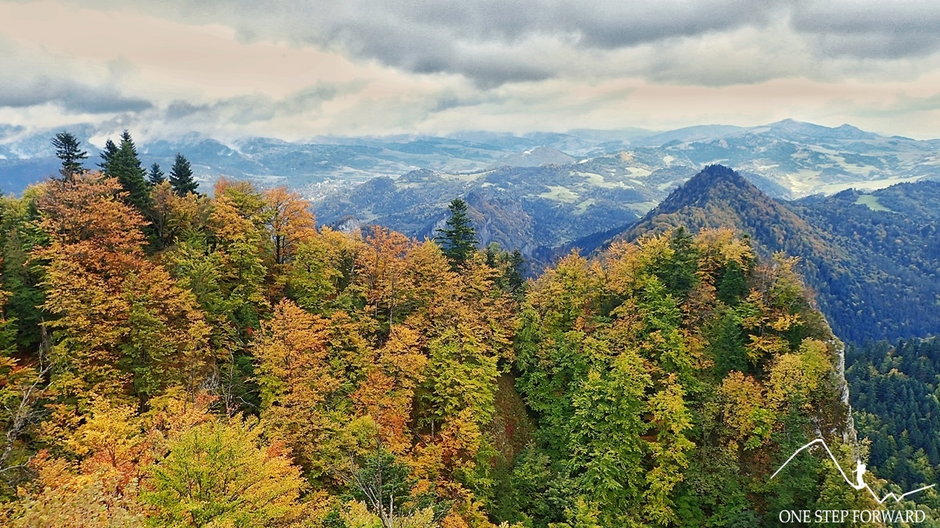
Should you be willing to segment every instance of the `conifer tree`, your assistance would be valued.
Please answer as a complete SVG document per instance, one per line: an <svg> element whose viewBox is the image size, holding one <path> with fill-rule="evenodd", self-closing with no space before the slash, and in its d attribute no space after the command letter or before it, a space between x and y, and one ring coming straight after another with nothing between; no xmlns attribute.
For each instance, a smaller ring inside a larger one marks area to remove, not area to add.
<svg viewBox="0 0 940 528"><path fill-rule="evenodd" d="M148 177L150 183L155 186L165 181L166 181L166 177L159 164L157 163L153 163L150 168L149 172Z"/></svg>
<svg viewBox="0 0 940 528"><path fill-rule="evenodd" d="M197 193L198 184L194 179L190 163L183 155L178 153L176 156L173 166L170 171L169 180L175 191L178 195L183 196L189 193Z"/></svg>
<svg viewBox="0 0 940 528"><path fill-rule="evenodd" d="M478 241L467 212L468 206L464 200L457 198L452 201L449 206L450 216L443 229L439 229L436 239L441 245L443 252L455 269L466 263L476 248Z"/></svg>
<svg viewBox="0 0 940 528"><path fill-rule="evenodd" d="M146 179L147 173L140 161L136 147L129 132L125 130L122 134L120 144L116 145L110 140L106 143L105 150L102 154L103 161L101 165L103 171L106 176L117 178L125 192L129 193L124 201L142 211L146 210L150 206L149 186Z"/></svg>
<svg viewBox="0 0 940 528"><path fill-rule="evenodd" d="M115 167L115 162L118 151L117 145L109 138L106 142L104 149L100 155L102 160L99 165L103 173L107 175L111 173Z"/></svg>
<svg viewBox="0 0 940 528"><path fill-rule="evenodd" d="M87 159L88 155L87 151L83 150L80 145L80 141L72 134L68 132L60 132L53 137L52 144L56 150L56 156L61 160L62 164L60 172L64 178L69 179L74 175L85 171L82 163L83 160Z"/></svg>
<svg viewBox="0 0 940 528"><path fill-rule="evenodd" d="M509 261L509 265L506 272L506 278L509 291L517 295L521 295L525 283L524 270L525 260L520 250L516 249L510 254Z"/></svg>

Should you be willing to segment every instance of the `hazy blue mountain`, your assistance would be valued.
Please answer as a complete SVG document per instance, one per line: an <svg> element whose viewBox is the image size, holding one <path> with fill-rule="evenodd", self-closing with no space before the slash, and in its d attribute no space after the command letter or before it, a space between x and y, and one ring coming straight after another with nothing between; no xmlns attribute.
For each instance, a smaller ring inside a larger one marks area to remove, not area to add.
<svg viewBox="0 0 940 528"><path fill-rule="evenodd" d="M682 144L700 141L705 141L717 139L731 135L736 135L748 130L744 127L725 125L697 125L669 131L651 134L634 138L630 143L634 146L656 147L676 143Z"/></svg>
<svg viewBox="0 0 940 528"><path fill-rule="evenodd" d="M58 176L59 162L56 158L44 158L16 159L0 159L0 193L19 193L29 185L52 176Z"/></svg>

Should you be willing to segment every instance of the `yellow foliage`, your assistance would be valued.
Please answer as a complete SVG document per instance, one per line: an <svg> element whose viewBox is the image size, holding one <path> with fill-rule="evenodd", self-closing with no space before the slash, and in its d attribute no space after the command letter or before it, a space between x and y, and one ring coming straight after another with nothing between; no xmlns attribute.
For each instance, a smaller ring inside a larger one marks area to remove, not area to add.
<svg viewBox="0 0 940 528"><path fill-rule="evenodd" d="M270 430L294 449L295 453L306 466L319 458L316 454L321 447L322 436L329 433L331 420L327 407L320 407L340 385L340 380L335 377L328 362L328 334L327 321L301 309L291 301L283 300L275 308L271 319L262 325L262 330L253 349L258 360L257 373L262 399L263 420Z"/></svg>
<svg viewBox="0 0 940 528"><path fill-rule="evenodd" d="M288 191L286 187L277 187L264 192L264 197L268 211L266 215L266 221L274 247L274 260L276 264L284 264L291 259L298 245L316 236L316 223L314 215L310 210L310 204L297 193Z"/></svg>
<svg viewBox="0 0 940 528"><path fill-rule="evenodd" d="M760 382L739 372L730 372L718 388L718 394L721 402L723 422L730 430L732 440L745 440L745 445L750 448L758 447L772 433L770 428L774 421L774 417L768 403L765 391Z"/></svg>
<svg viewBox="0 0 940 528"><path fill-rule="evenodd" d="M831 368L828 351L825 343L815 339L807 338L803 342L798 353L790 353L779 356L773 363L770 370L768 398L777 405L782 405L788 401L805 404L811 395L820 385Z"/></svg>
<svg viewBox="0 0 940 528"><path fill-rule="evenodd" d="M128 481L122 472L112 466L99 466L89 473L78 471L63 459L54 459L42 452L31 463L38 475L31 492L21 488L20 500L12 505L8 520L12 528L135 528L144 525L145 509L137 499L138 481Z"/></svg>
<svg viewBox="0 0 940 528"><path fill-rule="evenodd" d="M731 229L720 228L718 229L703 229L694 237L694 247L700 252L702 265L708 265L723 264L729 262L734 262L740 266L742 270L747 270L756 257L750 245Z"/></svg>
<svg viewBox="0 0 940 528"><path fill-rule="evenodd" d="M786 352L789 348L789 344L783 337L776 335L752 335L750 335L750 342L745 345L746 355L751 362L756 363L766 357L772 357Z"/></svg>

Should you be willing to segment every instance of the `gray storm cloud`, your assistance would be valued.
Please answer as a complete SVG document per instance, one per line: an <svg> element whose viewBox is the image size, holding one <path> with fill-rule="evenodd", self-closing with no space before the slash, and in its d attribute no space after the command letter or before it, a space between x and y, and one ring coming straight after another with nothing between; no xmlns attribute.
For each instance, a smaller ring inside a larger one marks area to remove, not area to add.
<svg viewBox="0 0 940 528"><path fill-rule="evenodd" d="M236 29L243 40L285 39L299 45L326 46L416 73L452 73L462 75L488 88L508 82L539 80L561 73L565 66L546 61L528 46L533 38L552 37L572 50L586 54L698 37L705 38L745 28L765 28L786 20L794 34L803 39L809 50L819 56L838 54L864 59L887 59L921 55L940 50L940 4L926 1L901 0L886 2L838 0L759 2L751 0L683 0L573 2L550 0L468 0L460 2L352 0L340 3L305 0L289 0L273 3L244 0L227 1L216 0L199 2L137 2L141 9L200 23L224 23ZM482 59L478 50L488 46L490 50L503 50ZM519 60L513 50L531 51L528 61ZM124 5L128 3L98 2L101 6ZM656 75L654 64L644 73ZM792 74L812 74L809 70Z"/></svg>
<svg viewBox="0 0 940 528"><path fill-rule="evenodd" d="M833 0L824 2L797 2L790 13L793 30L813 38L818 51L823 54L836 54L864 58L898 58L922 56L940 50L940 3L921 0L894 0L883 2L863 2L848 0Z"/></svg>
<svg viewBox="0 0 940 528"><path fill-rule="evenodd" d="M555 0L467 0L460 2L381 0L314 1L184 0L87 0L67 2L0 2L0 11L29 14L31 29L17 31L18 21L0 12L0 117L24 124L36 115L53 122L56 117L27 110L47 104L75 114L102 115L100 120L210 129L263 131L268 134L347 133L459 128L468 126L525 129L570 121L575 127L638 124L661 126L739 116L752 120L794 117L851 120L852 115L871 116L865 109L901 107L905 101L934 101L940 67L940 4L910 0L884 2L847 0L763 2L744 0L563 2ZM70 10L87 23L102 23L94 31L73 35L76 45L60 40L57 47L45 43L68 27Z"/></svg>
<svg viewBox="0 0 940 528"><path fill-rule="evenodd" d="M93 86L72 82L67 79L42 76L25 82L12 80L9 76L6 81L0 81L0 107L26 107L45 104L53 104L70 111L90 114L124 112L139 112L153 107L152 102L139 98L124 96L110 86Z"/></svg>

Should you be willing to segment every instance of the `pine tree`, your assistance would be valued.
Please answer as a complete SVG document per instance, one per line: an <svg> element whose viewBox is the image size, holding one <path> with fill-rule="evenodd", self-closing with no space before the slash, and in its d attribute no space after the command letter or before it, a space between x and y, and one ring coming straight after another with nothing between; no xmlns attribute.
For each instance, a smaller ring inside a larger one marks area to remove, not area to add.
<svg viewBox="0 0 940 528"><path fill-rule="evenodd" d="M155 186L167 180L165 174L161 169L159 163L153 163L150 168L150 173L149 171L148 178L150 183Z"/></svg>
<svg viewBox="0 0 940 528"><path fill-rule="evenodd" d="M56 156L61 160L62 164L60 172L64 178L69 179L76 174L84 172L82 161L87 159L88 155L87 151L81 149L80 142L75 136L68 132L59 132L51 141L56 150Z"/></svg>
<svg viewBox="0 0 940 528"><path fill-rule="evenodd" d="M465 264L473 253L478 243L477 237L467 212L468 206L464 200L457 198L452 201L449 206L450 216L443 229L439 229L436 239L441 244L443 252L455 269Z"/></svg>
<svg viewBox="0 0 940 528"><path fill-rule="evenodd" d="M183 155L178 153L170 172L169 181L178 195L183 196L189 193L197 193L198 184L194 179L190 163Z"/></svg>

